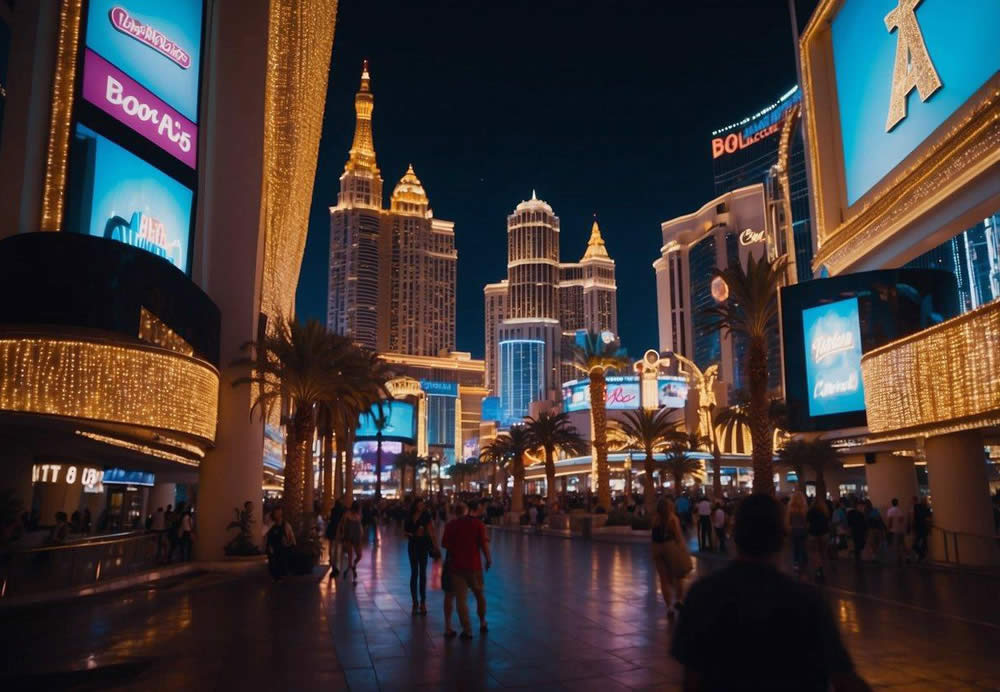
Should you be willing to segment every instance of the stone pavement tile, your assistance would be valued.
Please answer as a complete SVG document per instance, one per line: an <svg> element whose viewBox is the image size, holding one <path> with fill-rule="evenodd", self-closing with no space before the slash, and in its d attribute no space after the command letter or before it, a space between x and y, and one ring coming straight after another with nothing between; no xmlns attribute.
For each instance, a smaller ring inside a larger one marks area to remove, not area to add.
<svg viewBox="0 0 1000 692"><path fill-rule="evenodd" d="M558 688L553 687L549 689L560 689L569 692L628 692L631 688L609 677L597 677L560 683Z"/></svg>
<svg viewBox="0 0 1000 692"><path fill-rule="evenodd" d="M378 692L380 689L374 668L349 668L344 670L343 673L351 691L354 692Z"/></svg>
<svg viewBox="0 0 1000 692"><path fill-rule="evenodd" d="M650 668L639 668L631 670L612 674L607 676L631 688L637 688L650 686L667 681L667 677L663 674Z"/></svg>
<svg viewBox="0 0 1000 692"><path fill-rule="evenodd" d="M490 675L506 687L531 685L544 686L549 683L555 683L556 679L552 671L544 668L527 666L509 668L501 670L490 670Z"/></svg>

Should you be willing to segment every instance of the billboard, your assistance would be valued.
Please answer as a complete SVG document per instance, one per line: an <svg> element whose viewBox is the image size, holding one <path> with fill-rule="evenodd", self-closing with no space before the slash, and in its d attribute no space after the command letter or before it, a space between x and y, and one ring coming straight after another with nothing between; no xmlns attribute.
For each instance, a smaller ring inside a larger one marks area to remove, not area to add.
<svg viewBox="0 0 1000 692"><path fill-rule="evenodd" d="M413 442L415 438L415 410L413 405L406 402L394 400L386 400L381 403L382 413L388 417L387 425L381 430L382 439L389 439ZM356 433L356 440L368 440L375 439L380 433L375 424L375 417L379 412L378 406L370 412L362 414Z"/></svg>
<svg viewBox="0 0 1000 692"><path fill-rule="evenodd" d="M69 194L69 219L72 230L125 243L147 251L164 259L187 274L194 191L165 173L103 136L78 123L73 136L73 172Z"/></svg>
<svg viewBox="0 0 1000 692"><path fill-rule="evenodd" d="M201 58L203 0L90 0L87 16L85 46L89 53L93 53L125 74L138 86L174 109L191 123L198 121L199 69ZM85 79L87 64L85 59Z"/></svg>
<svg viewBox="0 0 1000 692"><path fill-rule="evenodd" d="M987 82L1000 68L1000 41L996 41L996 29L1000 24L1000 3L977 0L956 0L900 3L896 0L847 0L832 20L831 35L848 205L852 205L897 166Z"/></svg>
<svg viewBox="0 0 1000 692"><path fill-rule="evenodd" d="M639 376L607 376L606 381L606 410L637 410L641 404ZM688 385L684 377L660 376L657 383L659 407L684 408L687 399ZM570 412L590 409L589 379L577 379L562 384L563 411Z"/></svg>
<svg viewBox="0 0 1000 692"><path fill-rule="evenodd" d="M420 380L421 389L428 395L452 397L458 397L459 394L457 382L438 381L426 380Z"/></svg>
<svg viewBox="0 0 1000 692"><path fill-rule="evenodd" d="M811 416L818 416L861 411L865 409L864 393L861 375L861 360L862 350L858 302L857 297L805 309L802 315L808 391L808 408Z"/></svg>

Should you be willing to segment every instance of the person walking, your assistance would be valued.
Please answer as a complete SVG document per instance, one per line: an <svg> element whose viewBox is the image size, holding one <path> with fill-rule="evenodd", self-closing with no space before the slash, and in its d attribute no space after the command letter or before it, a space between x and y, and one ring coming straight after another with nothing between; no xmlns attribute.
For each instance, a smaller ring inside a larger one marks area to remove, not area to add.
<svg viewBox="0 0 1000 692"><path fill-rule="evenodd" d="M885 524L877 508L874 507L870 499L866 499L864 503L864 510L868 531L868 539L867 543L870 554L874 560L879 560L881 556L881 550L885 542Z"/></svg>
<svg viewBox="0 0 1000 692"><path fill-rule="evenodd" d="M460 503L456 507L456 518L446 525L442 542L443 547L448 550L450 563L449 571L457 602L457 608L462 629L461 638L466 640L472 638L468 609L467 592L472 591L476 599L481 633L486 633L488 629L486 621L486 603L484 593L483 566L480 557L481 552L485 560L485 569L489 570L492 564L489 541L484 524L477 517L468 515L469 510L478 511L478 504L473 500L467 507Z"/></svg>
<svg viewBox="0 0 1000 692"><path fill-rule="evenodd" d="M725 510L720 502L716 502L712 517L712 523L715 533L719 552L724 554L727 552L726 537L726 531L727 515Z"/></svg>
<svg viewBox="0 0 1000 692"><path fill-rule="evenodd" d="M407 518L404 523L404 533L408 539L408 554L410 566L410 589L412 601L412 614L426 614L426 574L428 557L434 548L434 529L432 520L423 500L418 497L413 500Z"/></svg>
<svg viewBox="0 0 1000 692"><path fill-rule="evenodd" d="M342 547L348 558L348 566L344 571L345 580L350 572L353 576L353 584L357 584L357 566L362 556L362 545L363 532L361 506L358 501L354 501L350 509L339 522L338 533Z"/></svg>
<svg viewBox="0 0 1000 692"><path fill-rule="evenodd" d="M686 493L680 493L680 487L677 490L679 494L675 501L675 512L685 532L690 528L691 520L691 506L690 501Z"/></svg>
<svg viewBox="0 0 1000 692"><path fill-rule="evenodd" d="M856 564L860 564L862 560L862 554L866 546L868 527L867 521L860 502L852 504L846 515L846 520L851 536Z"/></svg>
<svg viewBox="0 0 1000 692"><path fill-rule="evenodd" d="M792 554L793 568L800 577L805 576L808 564L807 540L808 532L807 514L808 510L805 495L800 491L796 491L791 495L786 512L786 524L792 547Z"/></svg>
<svg viewBox="0 0 1000 692"><path fill-rule="evenodd" d="M180 548L181 562L191 562L192 552L194 527L193 522L193 512L189 507L183 514L180 519L178 531L178 547Z"/></svg>
<svg viewBox="0 0 1000 692"><path fill-rule="evenodd" d="M711 504L706 496L702 496L696 506L698 518L698 533L699 551L704 552L710 550L712 541Z"/></svg>
<svg viewBox="0 0 1000 692"><path fill-rule="evenodd" d="M659 579L661 593L668 609L668 618L673 619L681 607L683 596L683 578L692 570L690 554L687 549L683 528L675 510L674 503L670 498L664 497L658 501L652 524L651 537L651 548L652 560Z"/></svg>
<svg viewBox="0 0 1000 692"><path fill-rule="evenodd" d="M905 542L905 536L907 528L907 517L900 507L898 498L893 498L890 507L887 512L886 517L888 523L889 543L890 548L895 554L897 565L902 566L904 560Z"/></svg>
<svg viewBox="0 0 1000 692"><path fill-rule="evenodd" d="M698 580L691 588L672 640L671 654L684 668L683 690L705 691L746 689L812 691L869 692L871 688L857 674L829 606L818 590L782 573L777 566L785 535L780 504L769 495L757 494L743 499L737 508L733 536L739 556L724 568ZM776 651L784 652L781 665L761 665ZM726 652L725 664L720 666L719 651Z"/></svg>
<svg viewBox="0 0 1000 692"><path fill-rule="evenodd" d="M271 514L272 524L266 535L266 548L269 570L274 581L279 581L288 573L288 553L290 548L295 545L295 537L290 523L284 520L282 506L278 506L273 509Z"/></svg>
<svg viewBox="0 0 1000 692"><path fill-rule="evenodd" d="M928 505L925 497L913 497L912 521L913 537L913 549L916 561L920 562L925 559L928 549L928 539L931 526L931 511Z"/></svg>
<svg viewBox="0 0 1000 692"><path fill-rule="evenodd" d="M830 529L830 514L828 504L820 498L815 498L806 515L808 534L808 541L812 555L816 561L815 578L819 581L824 580Z"/></svg>
<svg viewBox="0 0 1000 692"><path fill-rule="evenodd" d="M325 529L325 536L328 542L328 547L330 566L329 580L331 580L338 576L340 572L340 565L342 553L341 548L341 542L337 540L339 526L346 512L342 500L338 498L335 502Z"/></svg>
<svg viewBox="0 0 1000 692"><path fill-rule="evenodd" d="M452 564L451 551L447 551L441 571L441 587L444 594L443 608L445 629L444 636L447 640L456 637L458 633L452 627L452 615L455 609L456 596L452 574ZM463 516L466 510L464 504L461 508Z"/></svg>

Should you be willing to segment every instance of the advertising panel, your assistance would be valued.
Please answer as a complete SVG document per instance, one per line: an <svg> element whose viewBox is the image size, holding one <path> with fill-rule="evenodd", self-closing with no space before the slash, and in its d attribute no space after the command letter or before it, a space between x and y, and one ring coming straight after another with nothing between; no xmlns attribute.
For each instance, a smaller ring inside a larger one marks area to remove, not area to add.
<svg viewBox="0 0 1000 692"><path fill-rule="evenodd" d="M790 108L801 101L801 90L796 86L784 95L779 101L764 112L750 117L738 124L731 125L715 132L711 143L713 160L738 152L779 133Z"/></svg>
<svg viewBox="0 0 1000 692"><path fill-rule="evenodd" d="M387 422L381 431L383 439L391 439L407 441L415 441L415 410L413 405L406 402L394 400L387 400L382 402L382 412L387 418ZM356 440L368 440L376 438L380 432L377 428L375 416L379 413L377 406L373 411L362 415L356 433Z"/></svg>
<svg viewBox="0 0 1000 692"><path fill-rule="evenodd" d="M810 415L815 416L861 411L865 408L864 394L861 376L861 359L862 351L858 301L856 297L803 310L802 316L808 391L808 406Z"/></svg>
<svg viewBox="0 0 1000 692"><path fill-rule="evenodd" d="M667 408L684 408L687 400L689 385L686 377L678 377L660 376L658 379L658 402L660 407Z"/></svg>
<svg viewBox="0 0 1000 692"><path fill-rule="evenodd" d="M606 380L606 410L624 410L637 409L640 405L640 392L638 376L608 376ZM590 409L590 401L589 380L574 380L563 384L563 410L567 412Z"/></svg>
<svg viewBox="0 0 1000 692"><path fill-rule="evenodd" d="M452 397L458 397L458 382L453 382L424 380L420 380L420 384L421 388L426 394L430 395Z"/></svg>
<svg viewBox="0 0 1000 692"><path fill-rule="evenodd" d="M73 173L70 192L70 228L86 234L115 240L143 249L168 261L187 274L193 198L193 191L135 155L86 127L78 124L73 139Z"/></svg>
<svg viewBox="0 0 1000 692"><path fill-rule="evenodd" d="M910 2L895 0L847 0L833 19L831 32L848 205L856 202L900 163L1000 69L1000 41L996 41L996 27L1000 26L1000 3L969 0Z"/></svg>
<svg viewBox="0 0 1000 692"><path fill-rule="evenodd" d="M85 47L129 77L148 92L175 109L192 124L198 121L199 68L201 59L203 0L89 0Z"/></svg>

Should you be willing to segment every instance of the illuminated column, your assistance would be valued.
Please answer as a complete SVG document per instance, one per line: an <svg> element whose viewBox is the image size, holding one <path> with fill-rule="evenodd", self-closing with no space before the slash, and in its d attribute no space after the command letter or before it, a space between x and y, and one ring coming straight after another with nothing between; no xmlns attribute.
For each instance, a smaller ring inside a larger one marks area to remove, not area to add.
<svg viewBox="0 0 1000 692"><path fill-rule="evenodd" d="M932 502L934 527L948 533L943 536L941 531L933 531L930 539L931 559L945 560L945 538L948 542L948 555L951 561L955 561L955 546L957 541L958 560L961 564L984 565L1000 563L1000 552L993 537L995 533L989 491L983 439L980 431L966 431L927 438L924 445Z"/></svg>
<svg viewBox="0 0 1000 692"><path fill-rule="evenodd" d="M864 465L869 498L884 518L893 498L897 498L902 506L908 508L912 502L912 497L917 494L917 479L913 457L895 455L890 452L880 452L875 454L875 463ZM863 463L865 458L859 455L857 458Z"/></svg>
<svg viewBox="0 0 1000 692"><path fill-rule="evenodd" d="M150 491L149 500L149 514L155 512L157 508L162 507L165 511L168 505L176 506L176 483L157 482Z"/></svg>

